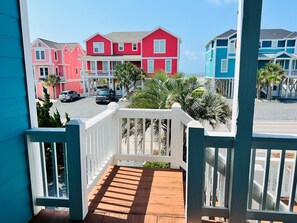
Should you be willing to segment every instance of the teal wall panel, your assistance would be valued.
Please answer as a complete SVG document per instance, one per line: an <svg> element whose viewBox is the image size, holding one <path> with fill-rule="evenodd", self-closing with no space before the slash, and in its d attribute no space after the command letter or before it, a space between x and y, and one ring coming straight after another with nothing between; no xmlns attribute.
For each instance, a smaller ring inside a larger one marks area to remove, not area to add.
<svg viewBox="0 0 297 223"><path fill-rule="evenodd" d="M32 216L32 206L29 175L26 145L24 135L24 131L30 128L29 109L27 98L27 92L22 42L20 13L18 0L0 0L0 22L1 26L0 33L0 88L2 92L0 95L0 119L1 123L0 128L0 196L0 210L1 222L8 222L21 223L28 222Z"/></svg>

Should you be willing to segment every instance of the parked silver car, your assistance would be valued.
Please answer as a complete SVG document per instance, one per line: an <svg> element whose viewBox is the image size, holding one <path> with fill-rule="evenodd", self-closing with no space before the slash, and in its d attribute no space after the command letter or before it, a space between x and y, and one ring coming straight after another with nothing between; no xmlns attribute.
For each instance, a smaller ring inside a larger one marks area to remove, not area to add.
<svg viewBox="0 0 297 223"><path fill-rule="evenodd" d="M59 100L62 102L68 101L72 101L76 99L80 98L80 94L75 91L71 90L66 90L68 91L62 91L60 95L59 96Z"/></svg>

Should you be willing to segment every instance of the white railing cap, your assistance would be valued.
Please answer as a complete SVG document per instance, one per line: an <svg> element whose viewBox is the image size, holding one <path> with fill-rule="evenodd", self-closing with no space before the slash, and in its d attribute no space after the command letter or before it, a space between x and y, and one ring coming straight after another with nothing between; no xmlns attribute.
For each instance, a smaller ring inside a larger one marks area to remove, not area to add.
<svg viewBox="0 0 297 223"><path fill-rule="evenodd" d="M119 104L115 102L110 102L107 107L107 109L112 110L117 110L119 108Z"/></svg>

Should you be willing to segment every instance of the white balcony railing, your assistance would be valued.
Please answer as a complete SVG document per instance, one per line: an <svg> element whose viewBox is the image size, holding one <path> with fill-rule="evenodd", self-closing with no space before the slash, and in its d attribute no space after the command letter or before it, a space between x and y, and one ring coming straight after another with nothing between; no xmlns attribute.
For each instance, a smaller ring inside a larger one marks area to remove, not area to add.
<svg viewBox="0 0 297 223"><path fill-rule="evenodd" d="M88 71L83 71L81 72L83 76L87 76L102 77L113 77L115 74L115 70L86 70Z"/></svg>
<svg viewBox="0 0 297 223"><path fill-rule="evenodd" d="M207 133L199 123L183 112L178 104L173 105L172 109L164 110L155 110L118 108L117 103L110 103L107 110L84 123L74 120L67 124L65 128L49 129L39 128L26 131L29 153L31 177L33 175L32 184L37 186L32 187L35 206L53 206L70 207L70 217L75 220L83 219L87 212L87 195L108 166L122 160L135 161L169 162L172 168L182 168L187 172L186 193L186 211L187 219L196 219L196 222L201 222L201 216L207 216L221 218L229 218L230 197L234 196L240 199L245 195L248 199L248 208L244 214L251 220L265 220L289 222L294 222L297 216L293 211L296 198L297 164L296 152L297 148L297 135L284 136L254 134L251 152L251 157L243 157L241 158L251 160L250 171L250 179L242 179L249 182L249 194L230 194L230 177L233 169L238 167L232 165L231 159L234 145L234 138L231 134ZM44 155L45 151L50 154L51 159L46 160ZM33 173L39 165L41 173L33 174ZM50 160L50 165L45 164Z"/></svg>

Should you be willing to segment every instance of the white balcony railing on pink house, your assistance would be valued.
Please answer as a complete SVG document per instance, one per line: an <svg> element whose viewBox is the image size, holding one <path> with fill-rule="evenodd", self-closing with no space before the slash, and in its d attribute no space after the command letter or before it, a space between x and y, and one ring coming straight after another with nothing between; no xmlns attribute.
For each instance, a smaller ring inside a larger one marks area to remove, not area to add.
<svg viewBox="0 0 297 223"><path fill-rule="evenodd" d="M81 220L87 215L87 196L110 164L115 164L119 161L135 161L141 163L145 161L170 163L171 168L182 168L186 173L186 216L187 222L201 222L201 218L228 218L230 213L230 197L234 196L239 199L246 195L248 199L248 207L245 213L250 222L261 220L290 222L294 222L297 216L293 211L296 198L297 164L296 152L297 148L297 135L284 136L265 134L254 134L251 152L251 156L241 158L250 160L250 179L242 179L250 184L248 194L231 194L230 185L232 172L234 168L231 159L235 137L229 133L212 133L206 132L200 123L194 120L181 109L180 105L174 104L172 109L159 109L155 110L119 108L116 103L110 103L107 110L84 123L78 120L73 120L68 123L65 128L43 128L31 129L26 132L29 155L33 199L36 210L41 206L69 207L71 220Z"/></svg>

